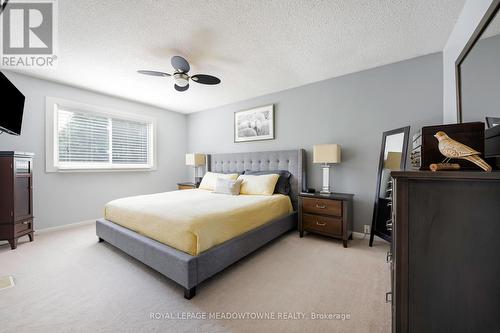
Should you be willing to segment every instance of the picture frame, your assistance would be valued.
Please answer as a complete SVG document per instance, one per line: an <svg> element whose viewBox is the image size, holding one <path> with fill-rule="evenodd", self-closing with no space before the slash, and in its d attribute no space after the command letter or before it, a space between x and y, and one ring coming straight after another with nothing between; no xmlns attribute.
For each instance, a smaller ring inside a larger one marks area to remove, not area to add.
<svg viewBox="0 0 500 333"><path fill-rule="evenodd" d="M275 139L274 112L274 105L272 104L245 110L234 112L234 143L256 141L271 140Z"/></svg>

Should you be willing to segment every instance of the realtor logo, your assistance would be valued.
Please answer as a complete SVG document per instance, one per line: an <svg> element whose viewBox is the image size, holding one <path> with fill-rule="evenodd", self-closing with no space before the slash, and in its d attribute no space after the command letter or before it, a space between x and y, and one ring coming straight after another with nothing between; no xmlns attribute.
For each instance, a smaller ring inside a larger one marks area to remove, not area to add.
<svg viewBox="0 0 500 333"><path fill-rule="evenodd" d="M1 65L4 67L54 67L54 63L57 58L54 53L56 36L56 2L52 0L34 0L28 2L11 0L1 5L5 6L1 16L2 36L2 60Z"/></svg>

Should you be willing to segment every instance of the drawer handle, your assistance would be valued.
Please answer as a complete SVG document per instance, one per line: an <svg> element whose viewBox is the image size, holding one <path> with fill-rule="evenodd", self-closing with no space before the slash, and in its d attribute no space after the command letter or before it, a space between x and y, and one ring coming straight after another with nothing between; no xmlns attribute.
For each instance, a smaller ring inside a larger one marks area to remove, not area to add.
<svg viewBox="0 0 500 333"><path fill-rule="evenodd" d="M318 221L316 221L316 225L321 226L326 226L326 223L321 223Z"/></svg>
<svg viewBox="0 0 500 333"><path fill-rule="evenodd" d="M325 205L316 204L316 208L323 209L324 209L328 207Z"/></svg>
<svg viewBox="0 0 500 333"><path fill-rule="evenodd" d="M391 303L392 301L392 292L386 292L385 297L385 302L387 303Z"/></svg>

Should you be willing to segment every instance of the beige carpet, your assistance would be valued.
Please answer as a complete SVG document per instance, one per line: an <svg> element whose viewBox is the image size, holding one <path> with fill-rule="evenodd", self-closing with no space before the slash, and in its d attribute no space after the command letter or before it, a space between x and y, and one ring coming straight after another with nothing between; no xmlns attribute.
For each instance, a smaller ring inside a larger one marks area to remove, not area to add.
<svg viewBox="0 0 500 333"><path fill-rule="evenodd" d="M346 250L340 241L309 235L300 240L295 231L282 237L202 284L198 289L198 295L190 301L183 299L182 288L106 243L97 243L93 225L82 225L72 228L38 235L33 243L21 241L17 250L11 252L7 244L0 246L0 276L13 275L16 287L0 291L0 332L140 332L144 331L187 332L390 332L390 306L384 302L384 295L389 287L389 271L384 257L389 245L380 241L372 248L368 247L367 240L355 239ZM310 312L350 315L347 320L331 319L313 320ZM219 319L182 319L190 316L208 316L211 314ZM250 318L266 312L269 320L255 320ZM247 319L223 319L224 316L234 316L243 314ZM282 319L285 315L293 316L296 311L295 318ZM162 319L150 319L151 313L156 316ZM305 313L306 319L299 318Z"/></svg>

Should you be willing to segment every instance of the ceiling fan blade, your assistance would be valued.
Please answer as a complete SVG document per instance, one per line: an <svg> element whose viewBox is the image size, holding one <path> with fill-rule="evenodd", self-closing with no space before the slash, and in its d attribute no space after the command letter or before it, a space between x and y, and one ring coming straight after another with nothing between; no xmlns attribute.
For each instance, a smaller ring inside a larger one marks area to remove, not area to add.
<svg viewBox="0 0 500 333"><path fill-rule="evenodd" d="M180 56L173 56L171 59L171 63L174 68L175 69L185 73L189 72L190 68L190 66L186 59Z"/></svg>
<svg viewBox="0 0 500 333"><path fill-rule="evenodd" d="M188 90L189 86L189 84L188 84L184 87L179 86L176 84L174 84L174 87L177 91L182 92Z"/></svg>
<svg viewBox="0 0 500 333"><path fill-rule="evenodd" d="M210 75L201 74L197 74L190 77L195 82L203 84L211 85L215 85L220 83L222 81L218 78Z"/></svg>
<svg viewBox="0 0 500 333"><path fill-rule="evenodd" d="M166 77L171 76L170 74L162 72L147 70L138 70L137 72L141 74L153 76L161 76Z"/></svg>

